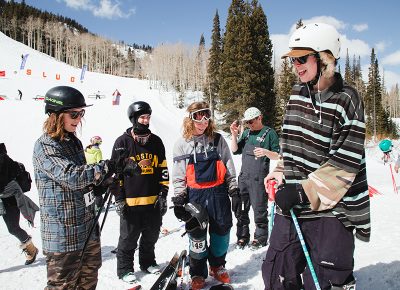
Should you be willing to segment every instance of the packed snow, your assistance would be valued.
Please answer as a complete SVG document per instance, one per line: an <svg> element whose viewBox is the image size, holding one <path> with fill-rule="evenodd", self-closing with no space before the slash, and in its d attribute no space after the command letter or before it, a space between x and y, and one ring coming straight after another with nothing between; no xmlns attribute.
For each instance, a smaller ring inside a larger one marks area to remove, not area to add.
<svg viewBox="0 0 400 290"><path fill-rule="evenodd" d="M76 87L86 96L86 102L95 105L87 109L82 128L78 134L84 145L88 145L91 136L98 135L103 139L102 149L104 158L109 158L114 141L130 124L126 114L127 107L134 101L141 100L148 102L153 110L150 129L162 139L165 144L170 170L172 166L172 149L175 141L181 132L181 124L185 113L185 109L178 109L173 105L174 93L150 89L147 81L87 72L81 82L81 70L59 62L48 56L37 52L20 43L13 41L0 32L0 71L5 71L5 76L0 77L0 96L6 100L0 100L0 142L5 142L10 157L25 164L27 170L33 173L32 160L33 144L42 132L42 125L45 119L43 100L39 99L52 87L58 85L68 85ZM400 194L395 194L390 167L381 160L382 155L374 142L367 145L367 167L369 184L379 191L371 200L372 234L370 243L356 241L355 262L355 275L357 279L357 289L366 290L391 289L400 289ZM43 289L46 284L46 262L41 250L34 265L25 266L18 240L8 232L4 222L0 222L0 243L2 247L0 263L0 289ZM230 273L233 287L241 290L264 289L261 271L261 265L266 253L267 247L254 251L248 248L241 250L235 248L235 228L232 228L226 266ZM130 287L116 277L116 257L110 251L116 247L119 234L119 217L111 207L102 234L102 252L103 264L99 271L99 280L97 289L126 289ZM156 257L159 264L164 267L175 253L188 248L187 236L181 237L183 229L159 240L156 245ZM39 212L35 219L35 228L30 228L25 220L21 217L20 225L31 235L36 246L41 249ZM143 289L149 289L157 277L151 274L145 274L139 271L138 263L134 264ZM167 231L179 227L181 224L175 217L171 209L164 217L163 226ZM117 88L121 95L119 105L113 105L113 94ZM38 205L38 194L34 184L32 189L28 194ZM397 158L399 143L394 140L393 160ZM240 157L234 156L236 171L240 170ZM22 57L28 53L24 70L20 68ZM207 278L207 288L216 283L212 278ZM99 91L105 97L95 100L94 94ZM394 173L394 181L400 186L400 176ZM22 101L18 97L18 88L23 94ZM169 198L174 194L171 184ZM198 95L193 95L192 101L196 99Z"/></svg>

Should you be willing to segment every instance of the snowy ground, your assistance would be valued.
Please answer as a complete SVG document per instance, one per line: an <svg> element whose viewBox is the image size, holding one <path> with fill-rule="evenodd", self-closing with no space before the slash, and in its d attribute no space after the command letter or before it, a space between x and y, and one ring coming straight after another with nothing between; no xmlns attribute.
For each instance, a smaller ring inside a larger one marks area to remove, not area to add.
<svg viewBox="0 0 400 290"><path fill-rule="evenodd" d="M106 97L100 100L87 97L87 103L94 103L93 107L87 109L87 113L79 137L86 146L91 136L100 135L103 139L102 149L104 158L109 158L114 140L130 125L125 111L132 101L141 100L149 102L153 109L151 124L151 130L162 138L166 147L168 162L172 165L172 146L180 133L184 111L173 107L173 94L149 89L147 81L115 77L87 72L83 82L78 81L81 71L56 61L6 37L0 33L0 71L6 70L6 77L0 77L0 95L6 95L8 99L0 102L0 141L6 144L9 154L14 159L24 163L28 170L32 172L32 152L34 143L41 133L42 124L45 118L43 102L34 100L35 96L44 94L50 88L56 85L72 85L79 89L88 97L99 90ZM355 275L357 279L357 289L367 290L390 289L400 289L400 195L394 193L389 165L384 165L376 145L367 146L367 168L369 183L383 194L374 196L371 200L372 222L372 235L370 243L356 242L355 263ZM9 234L4 223L0 221L0 243L2 247L0 263L0 289L43 289L46 283L46 266L44 256L40 253L35 263L29 266L24 266L24 257L19 248L17 239ZM231 243L227 257L227 266L232 278L232 283L236 290L264 289L261 273L261 265L267 248L256 251L234 249L235 231L231 231ZM123 289L127 287L116 278L116 257L109 252L117 245L119 221L115 211L111 208L102 235L102 247L103 265L99 273L98 289ZM187 237L180 237L181 231L160 239L156 246L157 262L164 266L174 253L188 248ZM39 215L36 215L36 228L28 228L27 223L22 219L21 224L33 237L34 243L41 249ZM164 228L171 229L181 226L170 209L164 219ZM149 289L157 277L137 272L144 289ZM112 106L112 94L116 88L122 93L120 106ZM21 54L29 54L25 69L20 71ZM34 186L28 195L38 203L37 190ZM23 101L15 100L19 88L23 93ZM235 157L236 169L240 169L240 157ZM395 181L400 185L400 176L395 174ZM26 75L26 69L31 69L31 75ZM71 76L75 77L76 82L70 83ZM55 74L60 74L60 80L56 80ZM209 278L208 285L215 283ZM395 152L399 144L395 142Z"/></svg>

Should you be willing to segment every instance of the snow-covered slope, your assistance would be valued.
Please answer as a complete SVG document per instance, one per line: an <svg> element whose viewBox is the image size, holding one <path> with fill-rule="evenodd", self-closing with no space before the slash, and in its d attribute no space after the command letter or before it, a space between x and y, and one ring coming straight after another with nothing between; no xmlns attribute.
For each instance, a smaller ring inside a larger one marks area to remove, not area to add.
<svg viewBox="0 0 400 290"><path fill-rule="evenodd" d="M151 130L162 138L165 144L170 168L172 164L172 147L181 131L181 123L185 112L173 106L173 94L150 89L146 81L86 72L83 82L79 82L81 70L68 66L8 38L0 33L0 71L6 71L6 77L0 77L0 95L7 95L9 99L0 102L0 141L6 144L9 154L12 158L24 163L29 171L33 173L32 162L32 152L34 143L41 133L42 124L45 118L43 102L31 99L37 95L44 95L47 90L56 85L71 85L82 91L87 98L87 103L94 103L93 107L88 108L79 137L86 146L91 136L100 135L103 139L102 149L104 158L109 158L114 141L130 124L126 114L127 108L132 101L141 100L149 102L153 109L151 124ZM377 188L382 194L371 198L372 214L372 237L370 243L356 242L355 265L358 282L357 288L363 290L400 289L400 195L394 194L389 166L382 163L379 151L373 147L368 148L367 167L370 184ZM46 265L44 256L40 252L36 264L24 266L24 258L19 248L17 239L9 234L4 223L0 221L0 242L2 246L0 264L0 289L43 289L46 283ZM235 249L235 228L231 233L231 244L227 257L227 267L230 272L235 289L249 290L254 289L264 289L261 273L261 264L266 252L266 247L257 251ZM119 230L119 218L111 208L102 235L102 245L103 265L99 273L98 289L124 289L129 288L118 280L116 274L116 257L109 252L117 245ZM156 246L157 262L164 266L175 252L188 248L187 237L180 237L181 231L160 239ZM21 224L33 237L35 244L41 249L39 216L36 215L36 228L28 228L26 222L21 218ZM170 209L164 219L164 227L171 229L181 226ZM144 288L148 290L157 277L150 275L145 275L139 271L138 276ZM112 94L117 88L122 93L120 106L112 106ZM24 71L20 69L21 55L29 54ZM34 201L38 201L37 191L34 186L29 195ZM106 97L96 101L91 95L98 91ZM15 100L19 88L23 93L23 101ZM240 157L235 157L237 172L240 167ZM395 175L395 179L400 186L400 178ZM27 75L27 69L31 69L31 75ZM60 74L60 80L56 80L56 74ZM215 283L209 278L208 285ZM71 77L75 77L75 82L71 83ZM136 262L135 269L139 270Z"/></svg>

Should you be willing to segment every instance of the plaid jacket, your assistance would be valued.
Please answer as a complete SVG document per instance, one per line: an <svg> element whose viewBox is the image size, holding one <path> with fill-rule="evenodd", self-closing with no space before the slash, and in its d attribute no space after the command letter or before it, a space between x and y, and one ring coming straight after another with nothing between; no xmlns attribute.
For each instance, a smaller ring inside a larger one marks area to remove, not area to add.
<svg viewBox="0 0 400 290"><path fill-rule="evenodd" d="M91 227L94 221L95 215L94 203L87 205L85 202L84 194L90 192L94 183L101 181L106 171L106 166L103 161L97 164L90 165L86 165L83 147L81 142L76 136L72 134L63 141L59 141L52 138L47 134L43 134L36 142L34 146L33 158L34 174L39 196L41 224L41 232L43 248L43 252L68 252L82 249ZM98 234L91 237L93 239L99 239ZM95 174L101 178L95 180Z"/></svg>

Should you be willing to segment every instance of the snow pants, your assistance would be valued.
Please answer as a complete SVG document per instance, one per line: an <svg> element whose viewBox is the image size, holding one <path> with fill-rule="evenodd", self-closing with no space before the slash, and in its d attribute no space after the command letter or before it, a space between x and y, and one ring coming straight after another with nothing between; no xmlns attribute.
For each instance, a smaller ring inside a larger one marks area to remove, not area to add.
<svg viewBox="0 0 400 290"><path fill-rule="evenodd" d="M239 215L236 216L237 220L237 236L238 240L241 239L248 241L250 240L250 235L249 228L250 220L249 216L250 206L253 207L255 227L254 239L257 239L261 244L266 245L268 238L268 200L266 195L262 177L258 178L251 176L241 174L238 179L240 194L240 198L242 203L242 207Z"/></svg>
<svg viewBox="0 0 400 290"><path fill-rule="evenodd" d="M299 219L299 224L311 258L321 289L331 289L331 285L344 285L353 280L354 257L354 241L353 228L346 227L335 217L320 217L322 218ZM291 218L276 214L274 224L270 239L270 245L267 251L266 257L262 266L262 272L265 288L265 290L295 290L304 289L309 290L316 289L309 269L293 222ZM303 279L300 278L302 273Z"/></svg>
<svg viewBox="0 0 400 290"><path fill-rule="evenodd" d="M98 280L98 271L102 264L100 240L90 240L85 251L81 269L78 269L80 262L82 251L76 251L61 253L44 253L46 257L47 271L47 285L45 290L49 290L74 289L75 284L78 285L76 289L95 290Z"/></svg>
<svg viewBox="0 0 400 290"><path fill-rule="evenodd" d="M208 245L207 236L207 229L202 230L198 228L188 234L189 238L189 246L190 276L197 276L208 277L207 260L210 266L216 267L219 266L225 266L226 260L225 260L229 244L230 230L232 226L232 218L231 205L226 186L219 186L214 188L204 189L189 189L189 201L197 203L207 210L209 218L209 225L208 229L210 238Z"/></svg>
<svg viewBox="0 0 400 290"><path fill-rule="evenodd" d="M155 256L155 245L159 236L162 218L159 211L156 209L150 209L139 213L128 208L127 214L123 217L120 218L120 235L118 244L117 261L117 276L120 278L129 272L134 272L134 254L139 242L139 262L140 268L145 269L156 263Z"/></svg>
<svg viewBox="0 0 400 290"><path fill-rule="evenodd" d="M265 162L264 158L256 158L253 152L256 147L257 146L246 143L243 149L242 158L242 163L241 172L238 178L238 184L241 202L241 211L235 214L237 221L237 240L242 239L248 242L250 239L250 233L249 228L250 220L249 216L250 206L253 207L255 227L254 239L258 240L261 244L266 245L268 238L268 201L264 185L264 177L269 173L269 162Z"/></svg>

